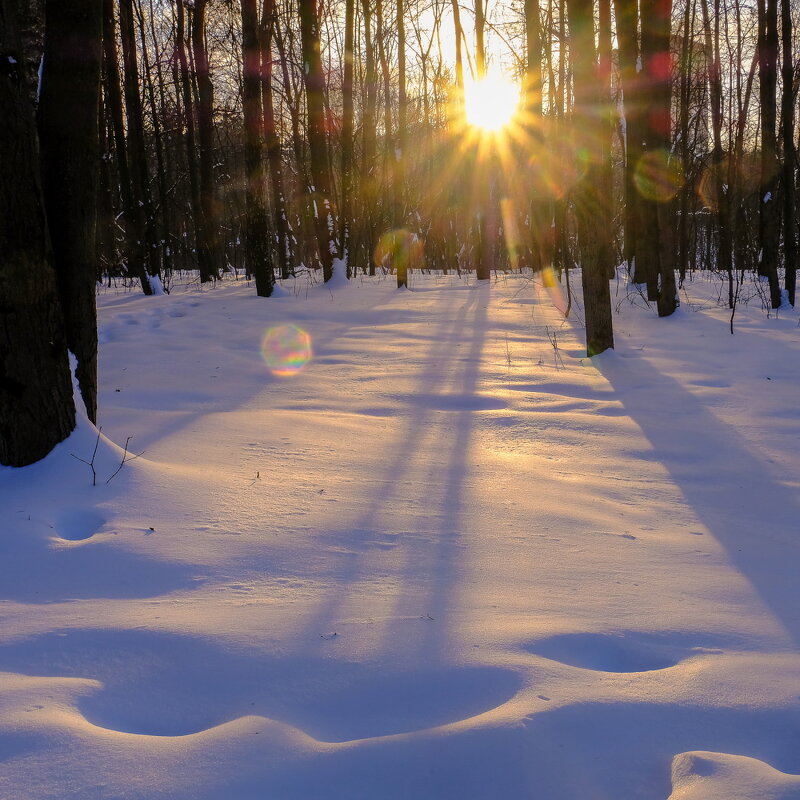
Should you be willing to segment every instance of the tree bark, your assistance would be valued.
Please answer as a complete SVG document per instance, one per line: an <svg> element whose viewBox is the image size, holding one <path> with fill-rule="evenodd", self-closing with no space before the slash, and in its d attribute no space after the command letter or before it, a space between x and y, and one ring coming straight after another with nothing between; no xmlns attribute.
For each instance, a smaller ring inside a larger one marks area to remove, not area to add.
<svg viewBox="0 0 800 800"><path fill-rule="evenodd" d="M52 269L40 179L33 108L25 80L23 57L24 49L20 38L15 0L0 0L0 106L3 110L3 120L0 126L0 241L3 245L0 249L0 464L21 467L43 458L75 428L75 414L67 353L66 337Z"/></svg>
<svg viewBox="0 0 800 800"><path fill-rule="evenodd" d="M604 205L610 202L610 198L603 196L600 175L603 148L600 137L591 134L581 138L581 143L586 150L588 169L575 188L575 200L585 311L587 356L597 355L614 346L609 283L609 264L602 261L605 251L601 246ZM594 110L608 102L610 98L602 96L601 81L597 72L592 0L567 0L570 34L570 55L573 71L574 93L574 125L576 130L588 132L592 129Z"/></svg>
<svg viewBox="0 0 800 800"><path fill-rule="evenodd" d="M119 189L122 200L125 235L124 253L128 274L139 280L142 290L146 295L152 292L146 268L144 243L145 237L143 219L141 211L134 202L126 139L114 10L114 0L103 0L103 35L104 95L111 121L119 183Z"/></svg>
<svg viewBox="0 0 800 800"><path fill-rule="evenodd" d="M636 266L637 244L638 231L641 226L639 218L639 197L635 182L635 170L642 152L641 111L639 96L640 86L637 69L639 61L638 21L638 0L614 0L617 36L619 47L619 62L620 80L623 93L623 102L625 129L624 195L625 199L624 220L624 256L630 268Z"/></svg>
<svg viewBox="0 0 800 800"><path fill-rule="evenodd" d="M269 237L267 209L265 199L266 176L263 155L261 91L261 57L258 20L258 0L241 0L243 71L243 122L246 211L244 230L244 245L247 268L255 277L256 291L259 296L268 297L272 294L275 281Z"/></svg>
<svg viewBox="0 0 800 800"><path fill-rule="evenodd" d="M96 228L99 178L99 109L102 50L102 0L75 0L68 4L55 0L46 0L45 52L39 112L43 194L53 252L57 287L64 317L67 345L77 359L76 375L88 417L94 423L97 418L97 323L95 293L97 274Z"/></svg>
<svg viewBox="0 0 800 800"><path fill-rule="evenodd" d="M646 132L646 151L653 156L658 156L658 160L651 163L667 168L671 149L671 65L670 44L671 22L671 0L655 0L641 17L641 51L647 89L646 94L647 119ZM643 220L647 223L641 228L637 256L637 271L641 261L648 288L648 299L656 300L659 317L671 315L678 306L675 278L675 265L673 235L676 220L674 196L653 196L640 198Z"/></svg>
<svg viewBox="0 0 800 800"><path fill-rule="evenodd" d="M317 242L325 282L333 278L333 260L338 251L336 237L334 211L332 207L331 180L328 156L324 101L325 81L321 58L319 22L316 0L299 0L299 6L304 81L306 92L307 116L307 132L312 182L311 193L314 199L314 217Z"/></svg>
<svg viewBox="0 0 800 800"><path fill-rule="evenodd" d="M194 111L195 105L192 89L191 73L186 48L186 24L183 3L179 1L176 5L176 53L180 82L179 94L182 99L182 119L187 160L187 167L190 189L190 200L194 230L197 261L201 282L208 282L217 278L208 233L208 223L205 218L201 199L200 180L197 149L197 140Z"/></svg>
<svg viewBox="0 0 800 800"><path fill-rule="evenodd" d="M784 241L785 287L790 305L795 306L797 259L795 171L797 154L794 136L795 132L795 90L792 36L792 3L788 0L782 0L781 7L782 39L783 46L782 61L782 130L783 152L782 185Z"/></svg>
<svg viewBox="0 0 800 800"><path fill-rule="evenodd" d="M201 282L215 281L219 275L218 265L220 253L213 168L214 162L213 90L205 38L205 15L207 0L195 0L191 23L191 42L198 99L197 106L197 129L199 149L199 190L202 213L200 221L199 237L202 241L198 254Z"/></svg>
<svg viewBox="0 0 800 800"><path fill-rule="evenodd" d="M777 194L778 184L778 162L777 158L776 113L777 63L778 51L777 0L758 0L758 40L761 117L761 178L759 196L759 233L760 245L759 274L767 278L769 283L771 304L774 309L780 307L781 299L777 268L778 264L779 211Z"/></svg>
<svg viewBox="0 0 800 800"><path fill-rule="evenodd" d="M340 225L341 229L340 244L340 256L346 265L349 277L351 273L350 254L352 227L353 167L354 111L353 80L354 76L354 40L355 18L355 0L345 0L345 24L344 69L342 93L343 107L341 133L341 179L342 183Z"/></svg>
<svg viewBox="0 0 800 800"><path fill-rule="evenodd" d="M135 244L141 249L142 263L147 279L141 284L145 294L153 294L153 288L148 276L159 275L159 267L155 259L157 238L152 211L141 99L132 0L119 0L121 44L124 69L123 78L127 131L128 162L130 170L133 206L132 210L137 240Z"/></svg>
<svg viewBox="0 0 800 800"><path fill-rule="evenodd" d="M273 210L277 235L278 262L282 279L288 278L293 264L292 232L289 220L289 211L286 200L284 186L281 143L277 130L274 105L272 42L275 37L277 22L274 0L264 0L261 21L261 97L263 117L263 132L270 174L270 182L273 199Z"/></svg>

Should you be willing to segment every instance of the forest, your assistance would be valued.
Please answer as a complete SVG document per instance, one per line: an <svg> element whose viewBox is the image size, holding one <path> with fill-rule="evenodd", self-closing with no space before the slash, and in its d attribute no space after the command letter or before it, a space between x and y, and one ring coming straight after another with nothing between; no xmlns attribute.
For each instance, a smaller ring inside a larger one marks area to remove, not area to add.
<svg viewBox="0 0 800 800"><path fill-rule="evenodd" d="M83 0L73 3L4 0L2 38L4 131L2 180L4 332L3 420L14 420L4 431L0 462L19 465L43 456L71 428L65 350L75 354L82 394L93 418L96 406L96 282L137 282L145 294L168 291L176 273L192 271L205 283L239 270L254 278L257 293L268 298L276 281L309 269L328 282L338 269L344 276L393 269L401 286L408 269L471 271L482 280L497 270L580 271L586 302L587 349L590 356L613 346L608 280L623 261L663 317L677 308L677 286L691 270L712 269L726 275L730 308L745 274L763 277L772 309L795 299L797 208L795 11L788 0L660 0L640 6L635 0L531 0L461 5L457 0L263 1ZM497 131L470 119L470 107L487 105L495 73L518 88L511 120ZM14 352L37 350L42 366L17 362ZM29 305L37 308L23 326L15 320Z"/></svg>
<svg viewBox="0 0 800 800"><path fill-rule="evenodd" d="M773 0L0 0L0 798L19 800L800 800L800 538L800 310L797 306L799 3Z"/></svg>

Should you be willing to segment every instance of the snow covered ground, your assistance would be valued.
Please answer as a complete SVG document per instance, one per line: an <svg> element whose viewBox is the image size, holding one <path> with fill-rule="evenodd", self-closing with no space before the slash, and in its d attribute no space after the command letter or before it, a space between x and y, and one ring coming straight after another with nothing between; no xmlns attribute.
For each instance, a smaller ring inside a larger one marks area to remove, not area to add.
<svg viewBox="0 0 800 800"><path fill-rule="evenodd" d="M87 421L45 461L22 470L0 467L0 798L278 800L428 798L463 800L785 800L800 798L800 330L795 310L767 315L756 296L738 308L732 337L718 282L704 275L687 284L679 314L660 321L621 279L614 287L617 349L591 361L583 357L581 326L564 322L540 280L516 274L478 285L470 278L412 275L412 291L397 291L389 279L359 279L333 290L298 279L272 300L259 299L244 281L150 298L107 290L99 296L101 349L100 439ZM310 334L315 356L303 370L299 351L282 376L271 373L260 348L267 329L292 324ZM127 438L130 452L142 455L119 468Z"/></svg>

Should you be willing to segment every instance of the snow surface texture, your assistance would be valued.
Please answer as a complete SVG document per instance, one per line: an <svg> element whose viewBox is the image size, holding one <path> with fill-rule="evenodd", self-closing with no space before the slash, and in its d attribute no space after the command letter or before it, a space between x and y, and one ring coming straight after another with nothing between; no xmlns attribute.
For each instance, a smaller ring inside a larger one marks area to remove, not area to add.
<svg viewBox="0 0 800 800"><path fill-rule="evenodd" d="M334 292L299 279L267 301L242 282L148 298L109 291L99 296L101 351L100 439L87 421L45 461L24 469L0 468L0 795L4 800L126 798L333 800L413 798L596 800L795 800L800 797L800 591L798 564L800 331L794 310L768 316L756 301L739 305L733 337L714 281L695 279L677 316L659 321L621 278L614 286L617 351L586 360L579 325L564 322L539 280L517 275L481 283L412 274L410 291L395 291L392 279L356 280ZM295 324L313 337L314 358L287 378L271 374L259 352L267 328ZM127 437L134 458L116 473ZM96 487L87 464L96 445Z"/></svg>

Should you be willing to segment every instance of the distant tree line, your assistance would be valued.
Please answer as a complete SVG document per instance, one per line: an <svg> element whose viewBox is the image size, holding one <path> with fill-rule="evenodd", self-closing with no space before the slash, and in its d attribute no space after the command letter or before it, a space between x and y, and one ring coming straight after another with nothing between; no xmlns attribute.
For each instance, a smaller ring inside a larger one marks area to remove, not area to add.
<svg viewBox="0 0 800 800"><path fill-rule="evenodd" d="M257 294L269 297L276 281L305 270L323 279L393 269L403 285L409 268L474 272L482 280L498 269L581 270L589 355L613 346L609 282L622 262L663 317L677 308L677 287L694 268L718 270L727 279L731 306L744 273L758 273L768 288L768 305L794 304L797 249L796 11L788 0L425 0L20 0L0 0L0 464L23 465L41 457L74 428L68 353L73 353L82 399L92 420L97 410L96 282L116 279L136 283L146 295L168 291L177 272L192 271L204 283L241 271L254 279ZM523 91L522 110L506 134L488 137L469 127L464 93L491 68L493 42L501 41Z"/></svg>

